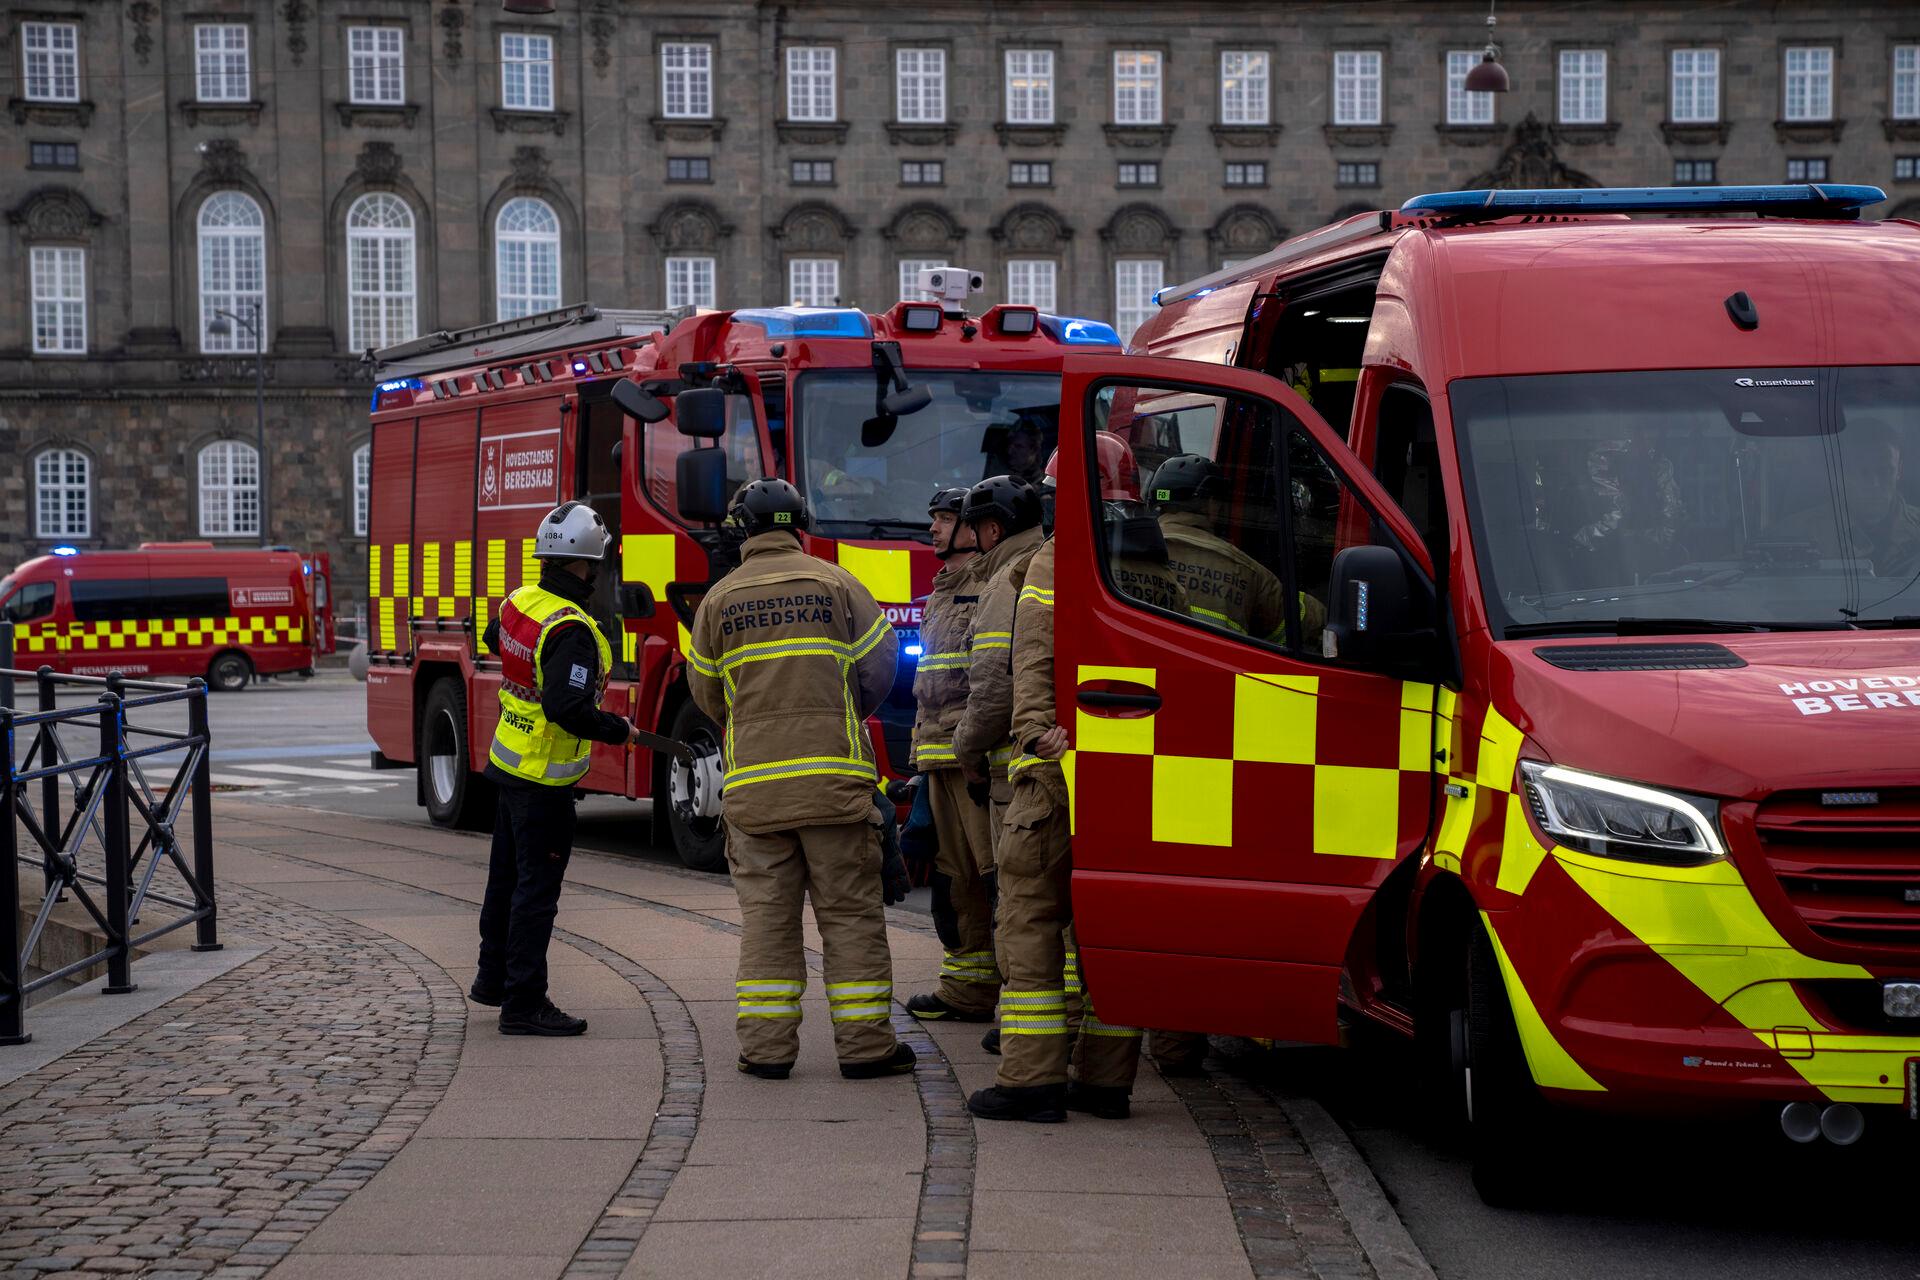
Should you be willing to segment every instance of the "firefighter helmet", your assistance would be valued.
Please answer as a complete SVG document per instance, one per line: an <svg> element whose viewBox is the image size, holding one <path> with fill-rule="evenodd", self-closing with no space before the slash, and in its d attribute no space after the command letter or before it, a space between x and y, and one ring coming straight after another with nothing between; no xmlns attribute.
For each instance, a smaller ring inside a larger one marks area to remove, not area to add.
<svg viewBox="0 0 1920 1280"><path fill-rule="evenodd" d="M965 487L943 487L935 492L929 502L928 513L930 517L941 512L947 512L958 516L963 512L968 491Z"/></svg>
<svg viewBox="0 0 1920 1280"><path fill-rule="evenodd" d="M1100 498L1106 501L1138 500L1137 476L1138 466L1130 445L1122 436L1105 430L1095 431L1094 439L1100 475ZM1057 485L1057 464L1060 451L1056 448L1046 464L1045 483L1050 487Z"/></svg>
<svg viewBox="0 0 1920 1280"><path fill-rule="evenodd" d="M1218 467L1209 459L1199 454L1185 453L1168 457L1153 474L1149 496L1154 503L1161 506L1190 504L1220 495L1221 479Z"/></svg>
<svg viewBox="0 0 1920 1280"><path fill-rule="evenodd" d="M541 521L536 535L534 557L543 559L605 561L611 544L611 536L602 517L588 504L578 501L568 501L555 508Z"/></svg>
<svg viewBox="0 0 1920 1280"><path fill-rule="evenodd" d="M782 479L768 478L753 481L745 485L736 493L729 511L727 525L751 535L777 530L790 531L797 534L811 527L811 516L805 499L792 484Z"/></svg>
<svg viewBox="0 0 1920 1280"><path fill-rule="evenodd" d="M1043 509L1039 493L1028 481L1007 475L985 478L968 491L961 518L971 526L987 519L997 520L1003 526L1004 536L1010 536L1042 524Z"/></svg>

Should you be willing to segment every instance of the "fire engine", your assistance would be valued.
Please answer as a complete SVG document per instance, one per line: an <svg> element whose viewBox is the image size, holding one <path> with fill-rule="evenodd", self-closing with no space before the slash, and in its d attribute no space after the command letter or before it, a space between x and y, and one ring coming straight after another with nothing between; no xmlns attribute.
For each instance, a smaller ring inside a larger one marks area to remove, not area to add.
<svg viewBox="0 0 1920 1280"><path fill-rule="evenodd" d="M934 490L1008 472L1038 478L1057 436L1060 361L1069 350L1120 350L1117 334L1105 324L1004 304L971 316L964 302L983 282L971 271L923 271L926 298L873 315L854 308L772 307L690 313L611 311L584 305L423 339L378 353L383 380L373 395L368 720L380 764L418 764L419 799L436 823L468 825L490 821L484 763L497 708L499 661L483 647L485 625L511 590L536 579L531 536L540 514L565 498L590 501L617 537L618 572L602 574L596 610L618 657L604 705L689 749L684 753L597 747L583 790L654 801L654 828L691 868L723 870L718 734L687 697L682 662L693 607L737 550L719 528L734 489L757 476L784 476L803 490L814 514L806 549L847 568L869 588L901 634L902 664L893 692L870 728L883 770L905 767L913 712L911 685L921 604L936 569L925 506Z"/></svg>
<svg viewBox="0 0 1920 1280"><path fill-rule="evenodd" d="M1351 218L1163 294L1127 354L1069 358L1063 384L1056 599L1058 706L1073 732L1074 902L1082 967L1106 1021L1323 1043L1379 1027L1410 1041L1430 1112L1467 1136L1481 1193L1494 1201L1527 1195L1547 1103L1606 1109L1752 1108L1794 1141L1845 1144L1920 1116L1920 466L1919 225L1857 220L1877 188L1805 187L1453 192ZM1096 427L1127 439L1176 562L1191 528L1242 551L1299 603L1271 637L1127 598L1106 563L1117 545L1089 466ZM1155 489L1151 476L1167 457L1193 454L1178 473L1205 483Z"/></svg>

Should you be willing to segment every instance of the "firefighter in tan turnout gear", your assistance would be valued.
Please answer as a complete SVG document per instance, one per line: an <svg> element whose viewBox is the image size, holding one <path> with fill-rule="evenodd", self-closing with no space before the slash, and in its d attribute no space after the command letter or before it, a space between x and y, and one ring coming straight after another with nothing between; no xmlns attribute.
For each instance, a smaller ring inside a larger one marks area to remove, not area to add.
<svg viewBox="0 0 1920 1280"><path fill-rule="evenodd" d="M954 733L968 700L969 633L984 584L977 573L981 560L973 528L961 519L968 490L950 487L935 494L929 508L935 554L945 563L935 576L919 632L923 649L913 682L918 711L913 733L913 762L927 788L938 845L933 884L934 914L946 947L937 991L915 995L907 1004L908 1012L921 1020L991 1021L1000 985L992 944L992 836L989 809L970 798L954 745Z"/></svg>
<svg viewBox="0 0 1920 1280"><path fill-rule="evenodd" d="M744 924L736 988L740 1070L762 1078L785 1079L798 1053L801 1000L806 984L801 909L809 895L822 942L826 989L842 1076L858 1079L910 1072L916 1059L890 1028L891 962L885 928L879 815L874 804L877 770L864 724L892 686L897 644L894 632L867 589L842 568L805 554L798 536L811 524L804 498L786 481L766 478L741 487L729 515L729 527L746 535L740 564L704 597L697 612L687 657L692 695L705 714L725 727L723 801L728 858Z"/></svg>

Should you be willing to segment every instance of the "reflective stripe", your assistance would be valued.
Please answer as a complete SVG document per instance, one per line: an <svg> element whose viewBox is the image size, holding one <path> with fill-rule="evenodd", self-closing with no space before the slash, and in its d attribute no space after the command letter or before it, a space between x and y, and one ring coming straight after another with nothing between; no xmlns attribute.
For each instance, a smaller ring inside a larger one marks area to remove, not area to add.
<svg viewBox="0 0 1920 1280"><path fill-rule="evenodd" d="M761 782L808 776L849 776L877 781L877 770L870 761L849 757L796 757L727 771L723 784L723 794L737 787Z"/></svg>
<svg viewBox="0 0 1920 1280"><path fill-rule="evenodd" d="M736 980L737 1004L737 1018L763 1018L798 1019L802 1016L799 998L805 988L805 980L781 979Z"/></svg>
<svg viewBox="0 0 1920 1280"><path fill-rule="evenodd" d="M763 980L741 980L736 982L736 991L742 995L753 994L799 995L805 991L805 980L765 979Z"/></svg>
<svg viewBox="0 0 1920 1280"><path fill-rule="evenodd" d="M583 758L573 762L549 762L542 772L541 777L558 782L571 781L586 775L590 767L590 758ZM522 770L524 756L503 744L496 735L490 747L489 757L510 771Z"/></svg>
<svg viewBox="0 0 1920 1280"><path fill-rule="evenodd" d="M716 679L720 673L720 668L717 663L689 647L685 655L688 665L701 675Z"/></svg>
<svg viewBox="0 0 1920 1280"><path fill-rule="evenodd" d="M1029 754L1022 754L1013 758L1007 765L1008 772L1010 776L1031 767L1046 762L1043 758Z"/></svg>
<svg viewBox="0 0 1920 1280"><path fill-rule="evenodd" d="M965 651L924 654L916 663L919 670L939 670L965 668L969 663L969 654Z"/></svg>
<svg viewBox="0 0 1920 1280"><path fill-rule="evenodd" d="M1064 1015L1046 1019L1030 1019L1015 1023L1009 1023L1003 1019L1000 1029L1003 1035L1066 1035L1069 1029Z"/></svg>
<svg viewBox="0 0 1920 1280"><path fill-rule="evenodd" d="M1024 587L1017 598L1018 601L1032 601L1050 608L1054 605L1054 591L1030 585Z"/></svg>
<svg viewBox="0 0 1920 1280"><path fill-rule="evenodd" d="M990 764L996 766L1005 766L1014 758L1016 751L1014 745L1009 744L988 752L988 759Z"/></svg>
<svg viewBox="0 0 1920 1280"><path fill-rule="evenodd" d="M1084 987L1077 959L1077 952L1070 951L1065 954L1064 971L1064 981L1069 994L1076 997L1084 993Z"/></svg>
<svg viewBox="0 0 1920 1280"><path fill-rule="evenodd" d="M1199 605L1189 603L1189 612L1216 622L1236 633L1245 634L1245 629L1242 625L1226 614L1205 608Z"/></svg>
<svg viewBox="0 0 1920 1280"><path fill-rule="evenodd" d="M856 660L865 656L873 650L884 636L890 625L885 615L878 616L868 630L853 646L852 655Z"/></svg>
<svg viewBox="0 0 1920 1280"><path fill-rule="evenodd" d="M912 753L914 758L921 761L934 760L950 762L957 762L957 752L951 744L925 743L915 747Z"/></svg>
<svg viewBox="0 0 1920 1280"><path fill-rule="evenodd" d="M1115 1026L1099 1021L1090 1001L1085 1010L1080 1029L1082 1034L1120 1038L1139 1038L1142 1034L1141 1029Z"/></svg>
<svg viewBox="0 0 1920 1280"><path fill-rule="evenodd" d="M1006 649L1011 647L1012 632L981 632L976 634L971 643L970 652L975 653L988 649Z"/></svg>
<svg viewBox="0 0 1920 1280"><path fill-rule="evenodd" d="M737 1018L789 1018L798 1019L802 1017L801 1006L796 1002L790 1003L757 1003L753 1004L741 1003L738 1007Z"/></svg>
<svg viewBox="0 0 1920 1280"><path fill-rule="evenodd" d="M854 982L828 983L827 988L831 1017L834 1022L883 1019L889 1016L892 985L891 981L858 981Z"/></svg>

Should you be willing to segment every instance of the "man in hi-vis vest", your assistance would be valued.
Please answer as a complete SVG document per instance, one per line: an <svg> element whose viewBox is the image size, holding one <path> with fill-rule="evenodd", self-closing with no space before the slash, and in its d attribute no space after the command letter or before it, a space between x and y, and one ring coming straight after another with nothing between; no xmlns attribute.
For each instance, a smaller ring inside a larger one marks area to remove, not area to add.
<svg viewBox="0 0 1920 1280"><path fill-rule="evenodd" d="M588 772L591 742L631 743L636 735L629 720L598 709L612 665L612 650L590 613L594 579L612 542L601 516L576 500L557 507L540 522L533 555L543 563L539 582L513 591L483 636L487 648L501 657L500 713L486 771L499 793L488 880L481 912L478 974L469 994L476 1003L499 1007L502 1034L567 1036L583 1034L588 1024L557 1009L547 997L547 951L575 830L574 785Z"/></svg>

